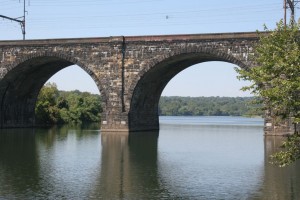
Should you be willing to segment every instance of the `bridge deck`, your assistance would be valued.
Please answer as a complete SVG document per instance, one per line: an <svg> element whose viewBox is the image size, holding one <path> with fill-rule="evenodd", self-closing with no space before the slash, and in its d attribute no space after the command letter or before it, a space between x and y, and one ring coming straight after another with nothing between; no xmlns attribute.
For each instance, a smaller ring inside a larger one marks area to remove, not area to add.
<svg viewBox="0 0 300 200"><path fill-rule="evenodd" d="M218 33L196 34L188 34L170 35L166 35L132 36L124 36L127 42L146 41L173 41L178 40L176 41L189 40L205 40L236 39L241 39L245 38L250 39L248 38L258 39L258 32L236 32L234 33ZM71 38L49 39L27 40L8 40L0 41L0 46L27 45L36 45L59 44L66 44L98 43L119 42L123 41L123 36L113 36L111 37L106 37L84 38Z"/></svg>

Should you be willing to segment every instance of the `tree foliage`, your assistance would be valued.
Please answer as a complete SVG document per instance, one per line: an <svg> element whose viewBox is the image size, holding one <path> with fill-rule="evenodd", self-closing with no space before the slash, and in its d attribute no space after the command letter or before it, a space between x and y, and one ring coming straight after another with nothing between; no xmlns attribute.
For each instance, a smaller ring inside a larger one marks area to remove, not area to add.
<svg viewBox="0 0 300 200"><path fill-rule="evenodd" d="M236 69L240 75L239 78L244 80L248 80L254 83L249 86L242 89L249 90L254 94L260 97L262 97L264 105L264 109L271 111L272 116L284 119L291 117L294 123L300 122L300 57L300 48L299 25L296 24L285 27L281 20L277 25L277 28L273 31L266 29L267 33L261 33L260 41L259 42L255 49L255 59L257 66L247 69Z"/></svg>
<svg viewBox="0 0 300 200"><path fill-rule="evenodd" d="M68 92L66 91L59 91L56 85L51 83L47 83L41 90L38 97L35 110L37 124L53 124L72 123L95 122L100 122L100 114L102 111L101 104L101 100L99 95L91 94L87 92L81 92L77 90Z"/></svg>
<svg viewBox="0 0 300 200"><path fill-rule="evenodd" d="M262 98L264 103L264 109L270 111L271 116L276 119L282 120L291 119L296 126L300 121L300 47L299 24L294 24L292 23L286 26L280 21L274 31L266 28L267 33L260 33L260 40L255 49L255 59L257 66L247 69L237 69L240 75L240 79L251 81L253 84L248 87L242 88L245 90L250 90L256 95ZM277 160L281 167L292 162L297 158L299 158L299 135L297 134L294 136L290 136L284 144L285 150L275 154L272 158Z"/></svg>
<svg viewBox="0 0 300 200"><path fill-rule="evenodd" d="M294 135L289 136L283 143L281 147L285 150L283 150L278 152L271 156L272 163L277 165L281 167L283 167L287 166L291 164L297 160L300 159L300 138L298 134L294 134Z"/></svg>
<svg viewBox="0 0 300 200"><path fill-rule="evenodd" d="M159 115L176 116L262 116L262 112L258 108L261 106L250 103L254 99L251 97L161 97L159 105Z"/></svg>

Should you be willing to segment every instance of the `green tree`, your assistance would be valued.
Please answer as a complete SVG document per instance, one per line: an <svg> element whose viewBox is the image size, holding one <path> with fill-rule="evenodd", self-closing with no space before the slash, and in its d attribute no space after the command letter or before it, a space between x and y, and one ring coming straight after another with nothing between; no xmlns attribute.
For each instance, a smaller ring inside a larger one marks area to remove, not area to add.
<svg viewBox="0 0 300 200"><path fill-rule="evenodd" d="M272 155L271 156L272 163L277 165L281 167L283 167L287 166L291 164L297 160L300 159L300 138L298 134L295 134L290 136L283 142L282 147L284 150L278 152Z"/></svg>
<svg viewBox="0 0 300 200"><path fill-rule="evenodd" d="M39 124L46 124L71 123L96 122L100 122L100 113L102 112L100 95L91 94L87 92L81 92L77 90L68 92L64 91L59 91L56 85L51 83L47 83L41 90L38 97L35 110L36 114L36 122Z"/></svg>
<svg viewBox="0 0 300 200"><path fill-rule="evenodd" d="M58 98L59 94L56 84L52 83L47 83L41 90L38 96L38 97L35 110L36 118L36 122L39 124L48 124L59 123L61 120L58 107L56 105L56 99Z"/></svg>
<svg viewBox="0 0 300 200"><path fill-rule="evenodd" d="M295 134L297 131L296 126L300 121L300 47L299 24L290 24L285 26L281 20L274 31L266 28L267 33L261 33L259 42L255 49L255 60L257 64L255 67L246 69L236 69L240 75L239 78L244 80L248 80L252 82L250 86L242 88L245 90L251 90L253 93L261 98L264 104L264 109L270 111L272 117L281 120L291 119L295 126ZM278 159L281 166L283 166L299 158L299 151L290 151L289 149L300 149L299 142L290 142L285 147L289 146L286 150L274 155L273 158ZM288 141L295 140L300 137L298 135L289 138ZM295 154L292 156L287 156L287 154L291 154ZM293 147L289 145L297 145ZM283 156L285 153L286 157Z"/></svg>

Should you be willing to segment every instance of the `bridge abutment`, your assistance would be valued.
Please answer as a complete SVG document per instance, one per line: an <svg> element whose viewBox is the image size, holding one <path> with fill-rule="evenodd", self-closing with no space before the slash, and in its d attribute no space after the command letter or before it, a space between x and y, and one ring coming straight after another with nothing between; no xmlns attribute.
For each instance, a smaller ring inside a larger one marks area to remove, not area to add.
<svg viewBox="0 0 300 200"><path fill-rule="evenodd" d="M295 126L292 122L292 120L291 118L283 119L277 116L273 116L271 111L267 111L265 112L264 123L264 128L265 136L282 136L290 134L293 134L295 131L295 127L298 131L299 129L299 124L296 128Z"/></svg>

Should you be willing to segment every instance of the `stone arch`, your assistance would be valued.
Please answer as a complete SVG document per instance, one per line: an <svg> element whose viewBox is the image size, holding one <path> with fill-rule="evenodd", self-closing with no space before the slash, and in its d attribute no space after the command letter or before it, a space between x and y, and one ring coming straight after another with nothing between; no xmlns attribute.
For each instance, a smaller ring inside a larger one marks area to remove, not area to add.
<svg viewBox="0 0 300 200"><path fill-rule="evenodd" d="M34 114L35 116L34 110L37 97L41 88L50 77L65 67L76 64L89 74L96 84L101 94L103 100L102 105L104 112L106 108L106 92L99 86L103 84L90 67L81 62L75 58L61 53L49 52L40 52L27 55L22 57L13 63L5 67L7 70L0 82L0 128L7 127L20 127L33 126L35 123Z"/></svg>
<svg viewBox="0 0 300 200"><path fill-rule="evenodd" d="M103 83L102 84L101 79L99 79L91 68L87 65L80 61L74 57L69 56L61 53L51 52L38 52L40 53L36 53L24 56L20 59L13 63L5 67L3 67L7 69L7 72L11 71L13 69L18 66L22 63L26 62L26 61L40 57L56 57L72 63L72 65L77 65L85 71L94 81L97 86L97 87L101 94L102 98L106 99L106 93L101 86Z"/></svg>
<svg viewBox="0 0 300 200"><path fill-rule="evenodd" d="M249 67L242 61L231 55L216 50L216 48L200 48L195 50L187 48L177 50L166 55L155 57L151 60L147 62L150 63L141 70L132 83L129 88L129 91L133 91L131 95L128 95L130 99L127 99L130 103L128 118L129 124L129 129L133 131L148 130L155 130L159 129L158 109L158 105L161 94L166 85L172 78L183 70L195 64L210 61L221 61L231 63L243 68Z"/></svg>

